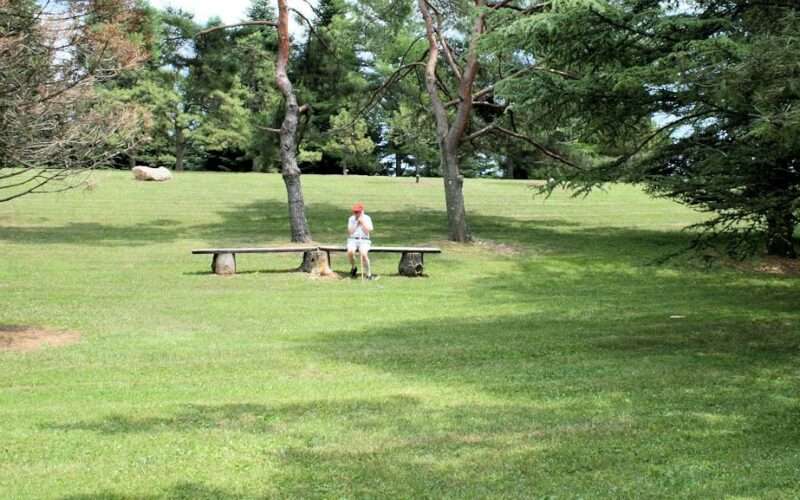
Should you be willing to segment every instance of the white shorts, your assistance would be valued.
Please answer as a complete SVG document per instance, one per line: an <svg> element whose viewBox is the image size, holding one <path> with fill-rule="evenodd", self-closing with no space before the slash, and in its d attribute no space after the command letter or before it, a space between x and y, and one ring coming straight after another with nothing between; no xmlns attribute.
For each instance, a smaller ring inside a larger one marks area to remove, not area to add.
<svg viewBox="0 0 800 500"><path fill-rule="evenodd" d="M347 252L355 252L357 249L360 254L366 254L370 249L371 245L371 240L366 239L347 238Z"/></svg>

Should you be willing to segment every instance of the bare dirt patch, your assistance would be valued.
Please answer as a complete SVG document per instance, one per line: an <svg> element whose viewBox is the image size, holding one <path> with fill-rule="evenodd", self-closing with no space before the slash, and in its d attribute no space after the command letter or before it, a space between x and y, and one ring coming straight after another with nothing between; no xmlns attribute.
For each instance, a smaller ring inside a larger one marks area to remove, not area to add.
<svg viewBox="0 0 800 500"><path fill-rule="evenodd" d="M756 268L757 271L773 274L792 276L800 276L800 260L776 257L769 257L762 260L762 262Z"/></svg>
<svg viewBox="0 0 800 500"><path fill-rule="evenodd" d="M521 249L512 245L507 244L490 240L476 240L472 243L477 247L484 249L488 251L499 255L510 256L521 253Z"/></svg>
<svg viewBox="0 0 800 500"><path fill-rule="evenodd" d="M28 352L37 350L46 347L61 347L73 344L79 341L81 335L75 332L53 330L38 327L18 325L0 325L0 352Z"/></svg>
<svg viewBox="0 0 800 500"><path fill-rule="evenodd" d="M775 275L796 277L800 276L800 259L793 259L771 256L760 258L757 262L746 262L733 264L737 269L749 272L754 272Z"/></svg>

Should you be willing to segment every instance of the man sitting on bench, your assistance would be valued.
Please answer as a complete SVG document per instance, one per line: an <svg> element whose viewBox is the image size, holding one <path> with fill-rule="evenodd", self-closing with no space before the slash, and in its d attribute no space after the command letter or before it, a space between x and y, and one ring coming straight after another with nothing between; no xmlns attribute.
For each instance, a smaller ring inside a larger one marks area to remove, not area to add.
<svg viewBox="0 0 800 500"><path fill-rule="evenodd" d="M373 224L370 217L364 213L364 207L362 203L358 202L353 205L352 209L353 215L349 216L348 225L347 254L351 267L350 276L353 278L357 277L358 271L355 260L355 252L358 251L361 260L362 272L366 272L366 279L371 281L378 278L372 275L368 253L371 245L370 234L373 229Z"/></svg>

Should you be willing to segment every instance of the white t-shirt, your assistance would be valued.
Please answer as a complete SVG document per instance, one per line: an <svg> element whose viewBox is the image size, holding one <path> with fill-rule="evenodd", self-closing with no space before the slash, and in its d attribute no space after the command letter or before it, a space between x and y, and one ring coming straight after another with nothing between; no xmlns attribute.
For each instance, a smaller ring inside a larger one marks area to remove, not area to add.
<svg viewBox="0 0 800 500"><path fill-rule="evenodd" d="M352 214L348 220L348 235L355 227L355 231L348 237L353 238L369 238L369 234L373 229L373 225L370 216L362 213L363 224L357 226L357 221L355 216Z"/></svg>

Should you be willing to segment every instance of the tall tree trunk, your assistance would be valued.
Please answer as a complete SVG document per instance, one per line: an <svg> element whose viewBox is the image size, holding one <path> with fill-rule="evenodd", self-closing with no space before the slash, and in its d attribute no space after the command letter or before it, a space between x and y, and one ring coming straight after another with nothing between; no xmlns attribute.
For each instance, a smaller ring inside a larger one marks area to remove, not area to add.
<svg viewBox="0 0 800 500"><path fill-rule="evenodd" d="M797 258L797 254L794 246L793 235L797 222L791 210L787 210L774 213L767 216L767 253L770 255L792 258Z"/></svg>
<svg viewBox="0 0 800 500"><path fill-rule="evenodd" d="M395 176L397 177L401 177L402 175L402 156L399 152L395 152Z"/></svg>
<svg viewBox="0 0 800 500"><path fill-rule="evenodd" d="M445 52L459 85L459 102L451 125L447 110L439 95L436 72L440 48L439 38L443 36L435 26L427 0L418 0L419 9L425 22L429 48L425 71L425 87L430 98L435 121L446 200L448 221L448 236L451 241L466 242L471 239L467 226L463 193L463 177L460 172L458 153L460 143L468 126L472 110L472 90L479 66L477 51L478 38L483 34L485 13L481 13L475 18L465 66L463 73L457 67L445 42L441 39L441 47ZM475 0L476 6L480 8L484 5L482 0Z"/></svg>
<svg viewBox="0 0 800 500"><path fill-rule="evenodd" d="M286 107L285 116L280 131L280 155L282 167L282 176L287 190L288 206L291 230L291 237L293 242L308 242L312 240L305 213L304 201L300 177L301 173L296 161L296 136L299 119L299 106L287 73L289 54L288 13L287 0L278 0L279 15L278 20L278 55L276 67L276 82L285 99Z"/></svg>
<svg viewBox="0 0 800 500"><path fill-rule="evenodd" d="M466 216L463 192L463 177L460 173L457 151L451 151L446 149L443 152L441 165L442 173L447 172L443 176L447 214L448 218L448 236L451 241L461 242L465 242L471 239L466 221Z"/></svg>
<svg viewBox="0 0 800 500"><path fill-rule="evenodd" d="M185 143L184 138L184 133L181 127L176 125L175 132L175 157L176 161L175 166L175 170L180 172L184 170Z"/></svg>
<svg viewBox="0 0 800 500"><path fill-rule="evenodd" d="M504 176L509 179L514 179L515 172L514 163L510 158L506 158L504 162Z"/></svg>

